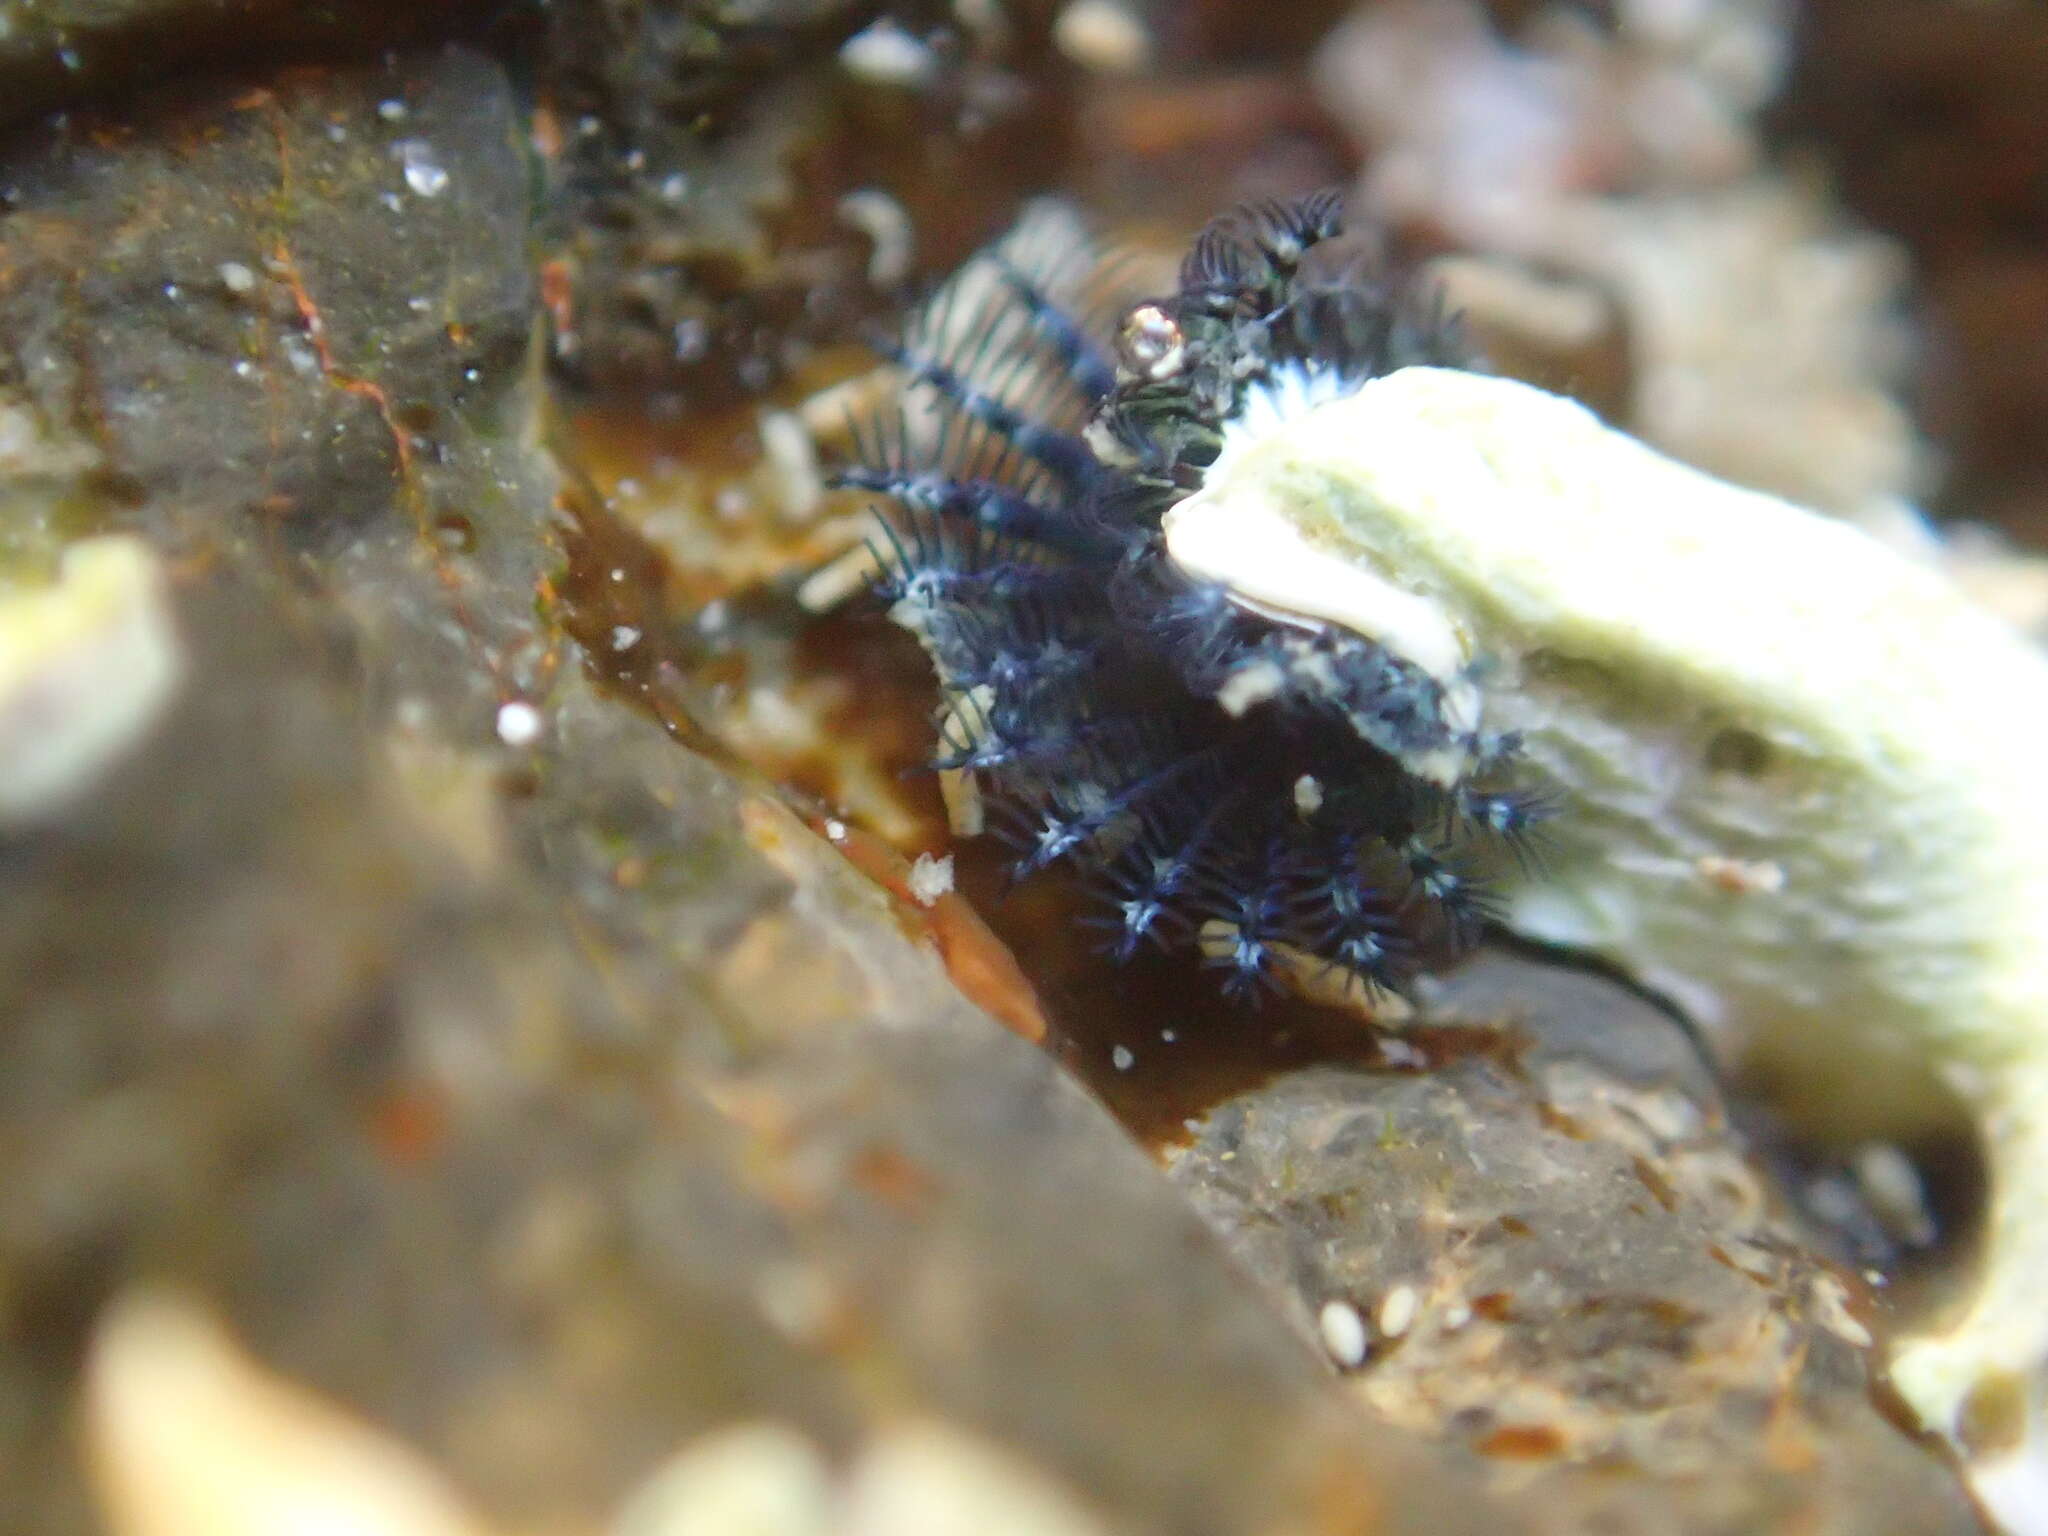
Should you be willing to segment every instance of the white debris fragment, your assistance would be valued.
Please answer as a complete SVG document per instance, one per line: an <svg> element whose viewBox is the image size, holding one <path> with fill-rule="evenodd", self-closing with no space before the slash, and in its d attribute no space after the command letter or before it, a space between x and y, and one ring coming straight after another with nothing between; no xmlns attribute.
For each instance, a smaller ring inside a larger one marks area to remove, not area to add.
<svg viewBox="0 0 2048 1536"><path fill-rule="evenodd" d="M544 724L540 711L528 702L515 700L502 705L496 715L496 731L501 741L508 746L518 748L529 746L539 738Z"/></svg>
<svg viewBox="0 0 2048 1536"><path fill-rule="evenodd" d="M937 74L938 60L931 47L890 19L880 19L846 41L839 50L840 63L855 77L872 83L911 87L925 84Z"/></svg>
<svg viewBox="0 0 2048 1536"><path fill-rule="evenodd" d="M930 853L920 853L911 866L907 884L912 898L921 906L929 908L942 896L954 890L954 862L951 854L935 858Z"/></svg>
<svg viewBox="0 0 2048 1536"><path fill-rule="evenodd" d="M890 289L903 282L912 269L915 247L914 226L900 202L883 190L863 187L841 196L835 209L840 220L868 237L871 247L866 273L869 283L878 289Z"/></svg>
<svg viewBox="0 0 2048 1536"><path fill-rule="evenodd" d="M1325 1348L1334 1362L1346 1369L1354 1369L1363 1364L1368 1354L1368 1335L1364 1320L1356 1307L1344 1300L1330 1300L1323 1305L1317 1316L1318 1330Z"/></svg>
<svg viewBox="0 0 2048 1536"><path fill-rule="evenodd" d="M1383 1296L1377 1313L1376 1322L1380 1335L1389 1340L1401 1338L1413 1323L1419 1311L1420 1298L1415 1286L1403 1283L1395 1285Z"/></svg>
<svg viewBox="0 0 2048 1536"><path fill-rule="evenodd" d="M1136 1057L1133 1052L1126 1046L1120 1044L1113 1047L1110 1053L1112 1065L1119 1072L1127 1072L1134 1066Z"/></svg>
<svg viewBox="0 0 2048 1536"><path fill-rule="evenodd" d="M1313 775L1303 774L1294 783L1292 793L1297 812L1305 819L1313 817L1321 808L1324 798L1323 784Z"/></svg>
<svg viewBox="0 0 2048 1536"><path fill-rule="evenodd" d="M1098 74L1128 75L1140 72L1152 62L1153 38L1142 17L1120 0L1071 0L1056 18L1053 35L1056 47L1071 61Z"/></svg>
<svg viewBox="0 0 2048 1536"><path fill-rule="evenodd" d="M436 198L447 188L450 178L448 171L437 160L432 145L422 139L405 139L393 146L393 151L401 161L402 173L407 185L415 194L425 198Z"/></svg>

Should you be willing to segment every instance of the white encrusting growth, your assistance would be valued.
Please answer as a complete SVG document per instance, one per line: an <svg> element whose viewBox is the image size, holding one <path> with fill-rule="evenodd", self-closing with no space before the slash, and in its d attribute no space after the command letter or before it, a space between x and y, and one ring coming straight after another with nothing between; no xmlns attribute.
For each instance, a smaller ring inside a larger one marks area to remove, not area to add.
<svg viewBox="0 0 2048 1536"><path fill-rule="evenodd" d="M1401 753L1403 766L1418 776L1449 787L1471 767L1471 739L1477 724L1478 693L1467 674L1470 652L1466 638L1438 605L1304 540L1284 504L1261 494L1254 480L1232 475L1229 467L1297 421L1348 393L1328 376L1289 372L1286 386L1259 391L1228 431L1225 449L1199 489L1172 507L1161 520L1165 549L1176 566L1195 579L1222 583L1234 603L1270 619L1307 629L1331 624L1372 641L1436 681L1443 689L1443 716L1457 743ZM1275 695L1287 679L1280 666L1263 658L1235 673L1217 699L1233 716ZM1227 501L1215 493L1219 486L1230 486Z"/></svg>
<svg viewBox="0 0 2048 1536"><path fill-rule="evenodd" d="M1444 683L1454 683L1465 661L1463 642L1439 606L1307 543L1281 508L1237 483L1227 504L1212 495L1208 485L1175 505L1162 520L1167 553L1189 575L1225 583L1235 601L1286 620L1333 623L1370 638Z"/></svg>
<svg viewBox="0 0 2048 1536"><path fill-rule="evenodd" d="M1945 583L1848 526L1692 471L1605 427L1577 405L1506 380L1418 367L1257 419L1166 521L1169 554L1253 607L1356 630L1446 684L1471 688L1487 729L1522 732L1524 778L1555 807L1539 869L1504 871L1507 923L1530 936L1603 955L1683 1004L1734 1059L1758 1067L1790 1114L1842 1138L1914 1134L1967 1117L1984 1146L1990 1179L1984 1255L1959 1312L1895 1347L1892 1378L1924 1420L1978 1459L1980 1491L2009 1483L2040 1445L2048 1335L2048 955L2048 660ZM1735 888L1722 870L1769 870Z"/></svg>

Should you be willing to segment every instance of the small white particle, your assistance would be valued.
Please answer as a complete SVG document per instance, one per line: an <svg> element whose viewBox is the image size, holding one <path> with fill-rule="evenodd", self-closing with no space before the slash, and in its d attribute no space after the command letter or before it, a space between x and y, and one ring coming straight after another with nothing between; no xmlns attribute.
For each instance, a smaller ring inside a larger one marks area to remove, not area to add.
<svg viewBox="0 0 2048 1536"><path fill-rule="evenodd" d="M1368 1353L1368 1337L1364 1321L1357 1309L1341 1299L1324 1303L1318 1314L1318 1327L1324 1346L1333 1360L1345 1369L1354 1369L1363 1364Z"/></svg>
<svg viewBox="0 0 2048 1536"><path fill-rule="evenodd" d="M237 377L245 379L253 378L257 371L255 364L246 359L236 361L233 367L233 371Z"/></svg>
<svg viewBox="0 0 2048 1536"><path fill-rule="evenodd" d="M615 583L623 582L626 578L626 572L624 568L616 567L609 571L609 579Z"/></svg>
<svg viewBox="0 0 2048 1536"><path fill-rule="evenodd" d="M641 640L641 631L633 626L619 625L612 628L611 635L611 648L615 653L629 650Z"/></svg>
<svg viewBox="0 0 2048 1536"><path fill-rule="evenodd" d="M1447 1332L1454 1332L1463 1328L1471 1321L1472 1313L1468 1304L1456 1302L1445 1308L1441 1315L1441 1326Z"/></svg>
<svg viewBox="0 0 2048 1536"><path fill-rule="evenodd" d="M311 376L320 372L321 366L317 352L303 338L291 333L286 333L281 340L280 345L290 366L301 375Z"/></svg>
<svg viewBox="0 0 2048 1536"><path fill-rule="evenodd" d="M1111 1061L1115 1069L1120 1072L1129 1071L1135 1063L1135 1057L1133 1052L1123 1045L1116 1045L1111 1052Z"/></svg>
<svg viewBox="0 0 2048 1536"><path fill-rule="evenodd" d="M873 83L906 86L923 84L937 72L937 58L929 46L893 22L882 19L849 38L838 51L841 64L856 77Z"/></svg>
<svg viewBox="0 0 2048 1536"><path fill-rule="evenodd" d="M523 701L512 701L501 706L496 717L496 730L500 739L508 746L521 747L532 744L540 735L543 723L541 713L532 705Z"/></svg>
<svg viewBox="0 0 2048 1536"><path fill-rule="evenodd" d="M182 296L182 291L176 283L165 283L162 292L167 299L177 302Z"/></svg>
<svg viewBox="0 0 2048 1536"><path fill-rule="evenodd" d="M707 635L717 633L726 628L731 617L729 607L724 599L713 599L705 604L698 614L695 622L699 631Z"/></svg>
<svg viewBox="0 0 2048 1536"><path fill-rule="evenodd" d="M843 195L835 207L839 220L867 236L872 246L865 274L870 284L878 288L891 288L909 276L914 257L914 229L908 214L896 199L880 189L862 188Z"/></svg>
<svg viewBox="0 0 2048 1536"><path fill-rule="evenodd" d="M393 146L402 163L404 179L413 192L424 198L436 197L448 187L450 179L448 171L435 160L432 145L421 139L406 139Z"/></svg>
<svg viewBox="0 0 2048 1536"><path fill-rule="evenodd" d="M835 819L825 821L824 828L825 834L829 841L836 843L843 842L847 836L847 829L844 823Z"/></svg>
<svg viewBox="0 0 2048 1536"><path fill-rule="evenodd" d="M1293 800L1298 812L1304 819L1313 817L1325 801L1322 783L1313 775L1303 773L1293 784Z"/></svg>
<svg viewBox="0 0 2048 1536"><path fill-rule="evenodd" d="M230 294L245 295L253 291L256 285L256 276L252 269L243 263L232 261L226 261L219 264L216 270L223 285Z"/></svg>
<svg viewBox="0 0 2048 1536"><path fill-rule="evenodd" d="M1261 658L1233 670L1217 693L1217 703L1232 716L1241 716L1254 705L1265 702L1277 695L1286 679L1281 667L1270 659Z"/></svg>
<svg viewBox="0 0 2048 1536"><path fill-rule="evenodd" d="M376 110L380 119L389 122L403 121L407 115L407 107L401 99L387 99L379 103Z"/></svg>
<svg viewBox="0 0 2048 1536"><path fill-rule="evenodd" d="M1120 0L1073 0L1060 13L1054 25L1054 41L1059 50L1072 61L1096 73L1127 75L1140 71L1149 63L1153 46L1152 37L1143 20Z"/></svg>
<svg viewBox="0 0 2048 1536"><path fill-rule="evenodd" d="M953 890L954 868L952 855L936 858L928 853L920 853L912 864L908 879L908 889L913 899L920 905L928 908L934 905L940 897Z"/></svg>
<svg viewBox="0 0 2048 1536"><path fill-rule="evenodd" d="M1389 1340L1403 1336L1414 1321L1419 1309L1420 1296L1412 1285L1400 1284L1389 1290L1381 1300L1376 1321L1380 1333Z"/></svg>
<svg viewBox="0 0 2048 1536"><path fill-rule="evenodd" d="M1170 1044L1175 1043L1177 1039L1177 1032L1172 1029L1162 1029L1160 1033L1160 1037L1163 1042Z"/></svg>

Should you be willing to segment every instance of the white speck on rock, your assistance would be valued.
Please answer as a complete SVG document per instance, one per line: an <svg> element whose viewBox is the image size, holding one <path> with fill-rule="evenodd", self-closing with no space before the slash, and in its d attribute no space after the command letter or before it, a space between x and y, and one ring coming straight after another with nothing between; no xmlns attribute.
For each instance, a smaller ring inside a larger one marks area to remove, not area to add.
<svg viewBox="0 0 2048 1536"><path fill-rule="evenodd" d="M1142 71L1152 59L1153 39L1143 19L1120 0L1073 0L1060 13L1055 22L1053 34L1056 47L1071 61L1098 74L1127 75Z"/></svg>
<svg viewBox="0 0 2048 1536"><path fill-rule="evenodd" d="M232 261L223 261L216 269L223 285L230 294L241 296L251 293L256 286L256 275L252 269L243 263Z"/></svg>
<svg viewBox="0 0 2048 1536"><path fill-rule="evenodd" d="M1127 1046L1118 1045L1112 1048L1111 1055L1112 1064L1118 1072L1127 1072L1135 1065L1135 1055Z"/></svg>
<svg viewBox="0 0 2048 1536"><path fill-rule="evenodd" d="M930 80L937 72L937 57L927 44L891 20L879 20L847 40L839 50L840 62L850 73L863 80L878 84L917 86Z"/></svg>
<svg viewBox="0 0 2048 1536"><path fill-rule="evenodd" d="M1363 1364L1368 1352L1368 1338L1365 1323L1357 1309L1347 1301L1331 1300L1323 1305L1318 1314L1318 1330L1325 1348L1335 1363L1347 1369L1354 1369Z"/></svg>
<svg viewBox="0 0 2048 1536"><path fill-rule="evenodd" d="M612 628L610 641L613 652L624 652L634 647L641 638L641 631L633 626L619 625Z"/></svg>
<svg viewBox="0 0 2048 1536"><path fill-rule="evenodd" d="M448 171L436 160L432 145L421 139L405 139L394 145L393 150L401 161L405 182L415 194L429 199L438 196L447 188L450 178Z"/></svg>
<svg viewBox="0 0 2048 1536"><path fill-rule="evenodd" d="M1414 1321L1419 1310L1420 1298L1414 1286L1403 1283L1391 1288L1381 1300L1376 1321L1381 1336L1391 1340L1403 1336Z"/></svg>
<svg viewBox="0 0 2048 1536"><path fill-rule="evenodd" d="M901 204L886 191L864 187L841 196L835 209L839 220L866 235L872 244L866 271L868 282L878 288L891 288L909 276L914 256L914 226Z"/></svg>
<svg viewBox="0 0 2048 1536"><path fill-rule="evenodd" d="M908 888L913 898L919 905L929 908L954 888L954 863L951 855L935 858L927 852L918 855L911 867L908 879Z"/></svg>
<svg viewBox="0 0 2048 1536"><path fill-rule="evenodd" d="M496 715L496 730L500 740L510 747L530 746L541 734L543 719L538 709L525 701L512 701L501 706Z"/></svg>
<svg viewBox="0 0 2048 1536"><path fill-rule="evenodd" d="M1314 775L1302 774L1293 784L1293 799L1298 813L1305 819L1313 817L1323 804L1324 792L1321 782Z"/></svg>

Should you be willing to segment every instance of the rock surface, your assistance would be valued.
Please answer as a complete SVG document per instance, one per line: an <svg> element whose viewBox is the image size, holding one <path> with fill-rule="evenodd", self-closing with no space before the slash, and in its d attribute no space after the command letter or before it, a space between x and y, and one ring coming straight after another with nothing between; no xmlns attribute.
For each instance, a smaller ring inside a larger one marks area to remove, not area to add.
<svg viewBox="0 0 2048 1536"><path fill-rule="evenodd" d="M1468 1036L1428 1070L1324 1066L1299 1071L1218 1105L1172 1162L1173 1176L1306 1334L1358 1346L1333 1350L1361 1398L1387 1421L1449 1435L1491 1461L1493 1486L1544 1506L1550 1529L1962 1531L1974 1527L1942 1468L1908 1452L1870 1393L1871 1306L1784 1216L1726 1120L1710 1075L1673 1020L1615 985L1492 954L1457 971L1435 1007ZM1657 1501L1615 1471L1626 1466L1655 1478Z"/></svg>
<svg viewBox="0 0 2048 1536"><path fill-rule="evenodd" d="M563 541L521 358L531 316L520 155L496 66L457 50L165 106L136 125L79 121L51 142L16 144L0 318L28 471L10 479L11 580L33 587L71 530L127 531L161 552L186 683L140 743L104 764L88 798L8 837L0 954L0 1178L13 1193L0 1218L0 1410L6 1527L56 1532L90 1528L63 1403L100 1309L142 1279L213 1298L256 1358L403 1435L496 1516L525 1528L588 1529L685 1440L736 1418L786 1419L833 1446L918 1414L988 1437L1128 1530L1494 1529L1443 1455L1357 1417L1117 1126L1047 1059L962 1001L883 896L773 799L592 688L559 625ZM447 179L414 186L425 155Z"/></svg>

